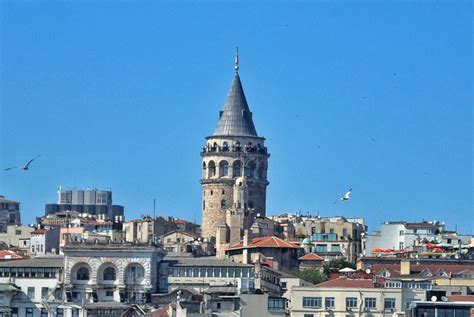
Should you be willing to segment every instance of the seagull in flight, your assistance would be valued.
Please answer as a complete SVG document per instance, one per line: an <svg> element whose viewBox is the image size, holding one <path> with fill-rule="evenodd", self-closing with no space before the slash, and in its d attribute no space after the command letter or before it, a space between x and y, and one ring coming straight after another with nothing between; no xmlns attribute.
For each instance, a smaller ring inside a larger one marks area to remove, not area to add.
<svg viewBox="0 0 474 317"><path fill-rule="evenodd" d="M23 166L18 167L16 166L9 167L4 169L6 171L11 170L17 168L18 168L25 171L29 170L29 167L31 163L35 160L41 156L39 155L34 158L30 160Z"/></svg>
<svg viewBox="0 0 474 317"><path fill-rule="evenodd" d="M335 204L340 201L346 201L350 199L351 191L352 193L352 188L351 188L340 198L338 199L340 200L335 201L334 204Z"/></svg>

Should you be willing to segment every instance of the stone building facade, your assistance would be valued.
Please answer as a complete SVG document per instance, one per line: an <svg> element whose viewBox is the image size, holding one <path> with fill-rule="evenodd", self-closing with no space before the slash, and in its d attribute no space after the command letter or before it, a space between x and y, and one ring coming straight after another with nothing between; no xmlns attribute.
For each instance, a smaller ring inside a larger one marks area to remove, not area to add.
<svg viewBox="0 0 474 317"><path fill-rule="evenodd" d="M266 210L266 187L268 186L267 173L269 155L264 144L265 139L257 134L252 118L252 114L247 103L238 72L238 56L236 62L236 73L223 109L220 113L217 127L213 135L207 137L207 141L201 153L202 159L202 237L214 238L219 225L226 223L226 211L230 209L242 210L244 214L244 229L248 229L257 213L263 216ZM246 188L245 192L240 191L240 197L236 197L237 193L236 187L243 185L245 182Z"/></svg>

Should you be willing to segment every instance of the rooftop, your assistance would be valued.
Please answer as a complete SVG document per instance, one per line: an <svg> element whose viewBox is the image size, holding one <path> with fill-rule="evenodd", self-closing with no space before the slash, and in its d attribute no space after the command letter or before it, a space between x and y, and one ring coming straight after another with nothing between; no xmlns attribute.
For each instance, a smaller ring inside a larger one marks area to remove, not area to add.
<svg viewBox="0 0 474 317"><path fill-rule="evenodd" d="M240 263L227 260L222 260L215 257L187 258L176 258L172 257L172 258L165 256L164 261L168 262L171 265L175 267L188 267L193 266L198 267L196 266L203 267L239 267L250 268L254 265Z"/></svg>
<svg viewBox="0 0 474 317"><path fill-rule="evenodd" d="M244 246L242 241L238 244L229 247L226 251L229 250L234 250L248 248L246 249L253 248L284 248L297 249L298 247L294 244L290 243L279 238L274 236L270 236L272 237L263 237L255 238L250 241L248 246Z"/></svg>
<svg viewBox="0 0 474 317"><path fill-rule="evenodd" d="M323 261L324 259L315 253L309 253L299 258L300 261Z"/></svg>
<svg viewBox="0 0 474 317"><path fill-rule="evenodd" d="M51 256L47 257L39 257L28 259L19 260L5 261L0 261L0 267L23 267L21 268L28 267L39 267L58 268L62 268L64 265L64 260L63 256Z"/></svg>
<svg viewBox="0 0 474 317"><path fill-rule="evenodd" d="M223 111L221 111L217 127L214 133L214 136L249 136L256 137L258 136L252 119L252 114L250 111L242 86L238 73L237 72L234 78L225 103Z"/></svg>

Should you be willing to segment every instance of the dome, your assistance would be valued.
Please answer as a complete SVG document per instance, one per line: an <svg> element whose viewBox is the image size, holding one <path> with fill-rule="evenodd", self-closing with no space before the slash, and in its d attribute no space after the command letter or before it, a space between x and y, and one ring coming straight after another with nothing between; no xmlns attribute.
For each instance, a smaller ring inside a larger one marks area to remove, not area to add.
<svg viewBox="0 0 474 317"><path fill-rule="evenodd" d="M310 239L308 238L304 238L302 242L302 244L311 244Z"/></svg>

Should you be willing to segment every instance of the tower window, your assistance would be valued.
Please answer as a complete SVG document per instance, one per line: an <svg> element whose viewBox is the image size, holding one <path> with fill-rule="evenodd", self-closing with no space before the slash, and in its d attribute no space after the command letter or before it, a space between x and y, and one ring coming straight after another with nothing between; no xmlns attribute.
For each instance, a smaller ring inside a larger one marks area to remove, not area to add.
<svg viewBox="0 0 474 317"><path fill-rule="evenodd" d="M213 194L213 190L211 190L210 193L211 197Z"/></svg>
<svg viewBox="0 0 474 317"><path fill-rule="evenodd" d="M224 199L222 200L221 201L221 208L223 209L227 207L226 202Z"/></svg>
<svg viewBox="0 0 474 317"><path fill-rule="evenodd" d="M251 178L253 178L255 175L256 165L254 161L252 161L248 163L248 164L245 168L245 176Z"/></svg>
<svg viewBox="0 0 474 317"><path fill-rule="evenodd" d="M241 175L241 162L242 161L238 160L233 163L233 176L236 177L240 177Z"/></svg>
<svg viewBox="0 0 474 317"><path fill-rule="evenodd" d="M216 166L214 162L215 161L210 161L208 164L208 177L210 178L215 176L216 174Z"/></svg>
<svg viewBox="0 0 474 317"><path fill-rule="evenodd" d="M254 208L254 203L251 201L249 201L248 204L248 208Z"/></svg>
<svg viewBox="0 0 474 317"><path fill-rule="evenodd" d="M228 169L229 165L227 161L221 161L219 164L219 176L221 177L225 176L228 176Z"/></svg>
<svg viewBox="0 0 474 317"><path fill-rule="evenodd" d="M225 190L222 190L222 195L226 194L225 193Z"/></svg>
<svg viewBox="0 0 474 317"><path fill-rule="evenodd" d="M203 199L202 208L204 211L205 209L205 202Z"/></svg>

